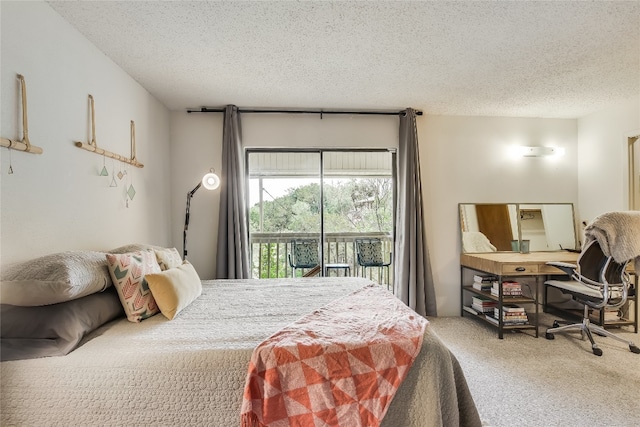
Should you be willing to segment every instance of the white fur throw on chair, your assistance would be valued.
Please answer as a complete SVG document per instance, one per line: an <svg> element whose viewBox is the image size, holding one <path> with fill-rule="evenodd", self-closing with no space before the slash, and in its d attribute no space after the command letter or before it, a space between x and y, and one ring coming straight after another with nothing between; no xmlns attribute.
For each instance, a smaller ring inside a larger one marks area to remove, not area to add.
<svg viewBox="0 0 640 427"><path fill-rule="evenodd" d="M606 256L612 256L616 262L621 263L633 259L635 262L635 270L640 273L640 211L618 211L605 213L598 216L585 228L585 245L592 240L597 240Z"/></svg>

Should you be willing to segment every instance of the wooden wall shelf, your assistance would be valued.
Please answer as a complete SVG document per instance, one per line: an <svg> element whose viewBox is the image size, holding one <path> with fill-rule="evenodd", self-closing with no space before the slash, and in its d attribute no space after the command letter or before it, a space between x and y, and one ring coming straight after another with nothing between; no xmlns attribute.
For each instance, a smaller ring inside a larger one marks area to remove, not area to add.
<svg viewBox="0 0 640 427"><path fill-rule="evenodd" d="M26 85L24 77L18 73L17 77L20 81L21 87L22 119L23 123L23 138L19 141L17 141L5 138L0 138L0 146L20 151L36 154L41 154L44 150L39 147L31 145L29 140L28 133L27 103L26 92Z"/></svg>
<svg viewBox="0 0 640 427"><path fill-rule="evenodd" d="M89 95L90 110L91 116L91 121L92 137L90 142L86 143L76 141L74 145L85 150L129 164L139 168L145 167L142 163L138 162L136 158L135 125L133 119L130 126L131 130L131 157L129 158L103 149L98 147L96 142L95 119L95 114L94 99L92 95Z"/></svg>

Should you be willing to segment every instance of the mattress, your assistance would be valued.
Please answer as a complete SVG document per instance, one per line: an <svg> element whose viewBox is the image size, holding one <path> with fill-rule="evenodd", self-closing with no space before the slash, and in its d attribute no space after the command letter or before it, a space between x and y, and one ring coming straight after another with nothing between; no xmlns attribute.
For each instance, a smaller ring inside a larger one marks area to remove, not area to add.
<svg viewBox="0 0 640 427"><path fill-rule="evenodd" d="M1 362L0 424L4 426L45 425L101 425L108 426L140 424L195 426L238 426L244 385L253 348L270 335L315 309L370 283L366 278L311 278L307 279L229 280L203 281L203 294L170 322L160 314L136 324L123 319L110 322L87 336L76 350L65 356ZM421 351L391 404L382 425L387 427L480 425L478 414L458 362L428 325Z"/></svg>

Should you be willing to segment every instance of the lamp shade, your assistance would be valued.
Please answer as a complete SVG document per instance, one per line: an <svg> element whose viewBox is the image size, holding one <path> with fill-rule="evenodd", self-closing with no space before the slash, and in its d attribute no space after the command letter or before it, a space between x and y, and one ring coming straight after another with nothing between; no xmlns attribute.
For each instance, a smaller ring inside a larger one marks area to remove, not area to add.
<svg viewBox="0 0 640 427"><path fill-rule="evenodd" d="M217 189L220 185L220 179L217 174L216 174L212 171L206 174L205 174L202 180L202 185L208 190L213 190Z"/></svg>

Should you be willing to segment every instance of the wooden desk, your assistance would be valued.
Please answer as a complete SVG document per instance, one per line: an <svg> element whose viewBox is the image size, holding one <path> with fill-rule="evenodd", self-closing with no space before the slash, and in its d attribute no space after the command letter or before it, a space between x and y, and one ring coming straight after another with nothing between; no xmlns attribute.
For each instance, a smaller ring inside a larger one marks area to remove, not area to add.
<svg viewBox="0 0 640 427"><path fill-rule="evenodd" d="M560 251L557 252L534 252L526 254L506 252L483 253L479 254L471 253L463 253L460 258L461 274L461 316L465 314L464 296L466 292L492 299L498 303L498 309L501 314L503 303L524 304L531 304L535 306L535 316L532 323L531 318L528 325L504 325L501 318L498 323L498 336L501 340L505 330L535 330L535 336L538 337L538 316L539 312L538 283L540 277L555 274L564 274L560 269L545 264L550 261L576 263L579 253ZM503 296L501 286L499 296L493 296L489 293L474 289L470 283L465 284L464 269L469 269L488 274L497 276L500 284L503 280L503 276L515 277L522 276L530 276L535 278L536 285L531 297L517 297ZM495 325L482 314L482 313L472 315Z"/></svg>
<svg viewBox="0 0 640 427"><path fill-rule="evenodd" d="M555 252L534 252L526 254L507 252L500 252L476 254L461 254L460 260L461 270L461 313L464 314L464 291L486 296L486 292L479 292L464 282L463 269L469 269L498 276L501 283L503 276L530 276L536 279L536 291L532 298L491 298L497 301L500 308L503 302L519 304L536 304L536 317L535 324L537 337L537 320L539 300L538 295L539 281L540 277L545 278L549 275L565 275L558 268L545 264L552 261L576 264L579 253L559 251ZM638 301L638 295L629 298L629 303L626 307L627 317L616 321L605 322L603 312L599 312L592 321L604 327L632 326L637 334L638 330L638 319L640 312ZM577 318L582 318L582 311L574 312L561 309L546 301L546 288L545 288L543 304L544 312L549 309ZM499 328L499 338L502 338L504 329L513 329L517 327L504 326L500 321ZM634 282L638 284L632 262L627 265L627 271L636 278ZM521 327L517 329L527 329Z"/></svg>
<svg viewBox="0 0 640 427"><path fill-rule="evenodd" d="M499 276L503 275L514 276L534 276L558 274L565 274L556 267L546 265L547 262L566 262L575 264L579 254L570 252L558 251L556 252L533 252L526 254L507 252L500 252L476 254L461 254L460 261L460 266Z"/></svg>

